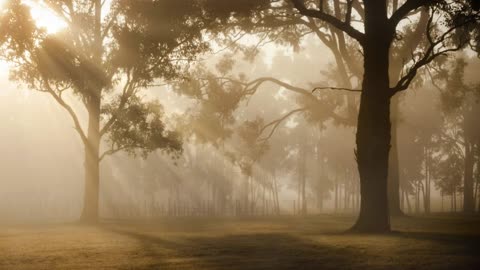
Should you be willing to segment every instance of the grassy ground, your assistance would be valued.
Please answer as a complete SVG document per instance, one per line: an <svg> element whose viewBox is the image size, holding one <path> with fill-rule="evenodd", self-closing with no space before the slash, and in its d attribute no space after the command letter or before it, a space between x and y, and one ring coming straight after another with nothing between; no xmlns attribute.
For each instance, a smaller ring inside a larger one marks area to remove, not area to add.
<svg viewBox="0 0 480 270"><path fill-rule="evenodd" d="M480 219L476 216L471 218L444 216L393 219L394 233L387 235L358 235L341 233L353 223L352 217L322 215L305 218L289 217L247 219L176 219L145 223L106 222L96 227L67 224L34 226L0 226L0 269L456 269L480 269Z"/></svg>

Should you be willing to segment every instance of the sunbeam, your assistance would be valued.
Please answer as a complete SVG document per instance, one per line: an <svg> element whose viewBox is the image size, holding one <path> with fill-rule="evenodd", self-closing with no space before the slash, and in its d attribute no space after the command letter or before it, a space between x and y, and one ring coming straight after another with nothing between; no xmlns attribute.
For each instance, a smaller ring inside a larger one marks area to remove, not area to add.
<svg viewBox="0 0 480 270"><path fill-rule="evenodd" d="M480 269L480 124L480 5L478 0L236 0L0 0L0 269L301 269Z"/></svg>
<svg viewBox="0 0 480 270"><path fill-rule="evenodd" d="M25 0L25 4L30 5L32 17L36 20L37 26L46 29L47 33L52 34L57 32L63 29L67 26L66 22L57 15L56 15L54 11L46 6L46 4L42 1L29 0ZM2 0L5 1L7 0Z"/></svg>

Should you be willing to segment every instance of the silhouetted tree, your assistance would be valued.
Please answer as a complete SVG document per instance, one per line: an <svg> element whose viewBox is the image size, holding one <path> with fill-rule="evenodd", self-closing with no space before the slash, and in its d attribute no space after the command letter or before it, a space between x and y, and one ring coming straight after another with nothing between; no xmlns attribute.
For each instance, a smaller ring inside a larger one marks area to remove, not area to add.
<svg viewBox="0 0 480 270"><path fill-rule="evenodd" d="M357 148L356 153L361 182L361 194L362 192L360 215L353 229L360 231L367 231L380 232L390 230L390 225L387 190L388 161L391 138L390 107L390 100L397 93L407 89L418 73L419 69L433 61L437 57L451 51L459 50L468 45L474 32L477 39L478 33L475 27L479 19L478 11L473 9L469 1L459 1L455 3L444 1L416 1L408 0L389 16L387 1L363 1L364 19L364 33L351 25L355 1L347 1L347 7L343 21L325 12L323 5L307 4L301 0L291 0L300 13L309 17L321 20L344 32L360 43L363 50L364 62L364 70L360 108L357 133ZM427 45L414 56L403 77L391 86L389 70L390 47L395 40L396 32L400 22L410 13L425 6L430 7L430 16L427 26L426 36L428 41ZM445 23L446 31L441 33L431 33L432 25L434 18L439 18Z"/></svg>
<svg viewBox="0 0 480 270"><path fill-rule="evenodd" d="M474 1L460 1L453 4L447 1L433 0L416 2L412 1L380 3L381 7L370 10L370 3L353 0L342 3L338 1L293 1L275 1L266 6L264 0L253 17L247 20L236 21L238 15L233 11L233 27L226 25L229 31L244 27L247 33L258 33L260 41L249 52L258 51L258 47L270 40L285 44L290 44L298 48L298 39L313 32L334 54L341 83L344 88L319 87L323 89L347 90L354 80L359 86L369 72L363 72L361 65L357 64L359 59L367 54L366 47L376 47L381 43L386 53L382 58L390 58L384 61L387 70L383 81L391 80L387 88L393 90L384 98L390 100L389 95L406 89L423 66L430 63L438 56L453 50L458 50L464 47L472 31L475 38L478 33L473 26L478 15L475 6L470 6ZM400 215L398 191L398 166L393 166L390 175L390 197L392 212ZM273 82L293 91L301 93L298 88L273 78L268 77L255 80L246 85L254 90L263 82ZM406 17L420 17L415 26L404 25L401 21ZM393 147L391 163L397 164L396 137L393 136ZM432 18L441 18L448 25L447 29L437 26L442 24ZM351 25L352 19L358 26L363 24L365 31L361 31ZM350 117L354 111L355 106L347 106ZM466 34L454 35L460 27ZM349 105L354 104L352 96L347 96ZM368 46L368 40L377 41ZM395 101L394 112L399 110ZM366 30L371 24L373 29ZM376 22L370 24L367 19ZM381 42L376 37L384 38ZM295 12L295 8L301 12Z"/></svg>

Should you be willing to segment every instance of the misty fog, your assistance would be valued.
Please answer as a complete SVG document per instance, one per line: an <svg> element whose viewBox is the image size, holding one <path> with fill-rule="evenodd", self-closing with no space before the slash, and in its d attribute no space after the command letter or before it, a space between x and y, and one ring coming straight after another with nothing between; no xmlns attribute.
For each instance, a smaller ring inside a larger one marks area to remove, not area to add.
<svg viewBox="0 0 480 270"><path fill-rule="evenodd" d="M237 1L215 0L91 0L0 0L0 254L0 269L262 269L452 269L476 269L480 264L478 255L480 199L480 3L476 0L377 1L343 0L249 0Z"/></svg>

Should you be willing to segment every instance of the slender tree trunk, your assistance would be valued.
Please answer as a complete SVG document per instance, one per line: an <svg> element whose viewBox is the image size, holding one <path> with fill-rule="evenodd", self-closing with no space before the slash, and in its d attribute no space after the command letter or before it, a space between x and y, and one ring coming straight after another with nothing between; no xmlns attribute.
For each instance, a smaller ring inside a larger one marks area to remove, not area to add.
<svg viewBox="0 0 480 270"><path fill-rule="evenodd" d="M323 196L322 191L319 191L317 194L317 207L319 212L322 213L323 211Z"/></svg>
<svg viewBox="0 0 480 270"><path fill-rule="evenodd" d="M347 183L347 174L345 171L344 176L344 182L343 199L343 211L346 212L347 210L347 200L348 202L347 195L348 194L347 191L348 188Z"/></svg>
<svg viewBox="0 0 480 270"><path fill-rule="evenodd" d="M430 157L429 148L425 146L424 150L425 174L425 179L424 200L424 208L425 214L429 214L430 212L430 200L431 202L430 189L431 185L430 180Z"/></svg>
<svg viewBox="0 0 480 270"><path fill-rule="evenodd" d="M396 95L392 100L391 106L392 112L391 123L392 121L392 145L390 153L389 168L389 198L390 212L391 216L403 216L404 214L399 202L400 186L399 160L398 159L399 152L398 151L398 128L400 121L400 95ZM399 80L404 69L404 64L401 60L410 57L411 52L415 50L421 43L424 31L428 23L429 14L427 8L423 8L421 12L420 18L412 37L404 44L402 49L396 54L390 54L391 65L390 72L390 77L394 83ZM392 13L398 9L398 0L394 0L392 3Z"/></svg>
<svg viewBox="0 0 480 270"><path fill-rule="evenodd" d="M450 204L450 212L454 212L454 195L453 192L450 198L451 199L450 202L451 206Z"/></svg>
<svg viewBox="0 0 480 270"><path fill-rule="evenodd" d="M245 188L243 213L241 214L245 215L249 215L250 209L250 184L252 176L250 175L249 175L246 180Z"/></svg>
<svg viewBox="0 0 480 270"><path fill-rule="evenodd" d="M318 184L317 187L316 191L317 197L317 208L320 213L323 211L323 195L324 191L322 189L322 184L321 184L323 180L322 177L323 177L324 165L323 160L321 160L320 149L320 141L317 141L316 150L316 162L317 166L316 173L316 180ZM321 129L319 132L321 136Z"/></svg>
<svg viewBox="0 0 480 270"><path fill-rule="evenodd" d="M357 212L360 211L360 196L361 198L360 191L360 179L357 179L357 187L356 196L357 198L355 200L355 209Z"/></svg>
<svg viewBox="0 0 480 270"><path fill-rule="evenodd" d="M400 177L399 172L398 149L398 135L397 137L398 130L399 100L398 95L392 99L392 119L391 117L392 125L392 147L390 152L389 161L388 184L388 192L390 216L403 216L404 214L400 206Z"/></svg>
<svg viewBox="0 0 480 270"><path fill-rule="evenodd" d="M337 213L338 209L338 200L339 202L338 193L339 193L338 188L338 172L336 168L335 171L335 180L334 187L335 191L334 198L335 202L334 203L334 212Z"/></svg>
<svg viewBox="0 0 480 270"><path fill-rule="evenodd" d="M479 195L480 181L479 176L480 178L480 161L478 157L477 158L477 163L476 167L477 173L475 183L476 181L475 186L476 186L475 189L474 201L475 205L474 207L476 207L476 211L480 211L480 204ZM478 207L477 204L477 203L479 203ZM478 148L478 145L477 146Z"/></svg>
<svg viewBox="0 0 480 270"><path fill-rule="evenodd" d="M418 214L419 214L420 210L420 181L417 181L415 188L416 189L415 196L415 213Z"/></svg>
<svg viewBox="0 0 480 270"><path fill-rule="evenodd" d="M301 212L302 216L307 214L307 209L306 188L306 145L302 144L301 147L300 169L301 189Z"/></svg>
<svg viewBox="0 0 480 270"><path fill-rule="evenodd" d="M441 192L441 212L444 212L444 194L445 193Z"/></svg>
<svg viewBox="0 0 480 270"><path fill-rule="evenodd" d="M275 210L277 215L281 214L280 213L279 198L278 191L278 187L276 179L276 174L274 170L273 175L273 183L274 187L275 205Z"/></svg>
<svg viewBox="0 0 480 270"><path fill-rule="evenodd" d="M464 171L464 201L463 206L464 204L463 211L466 213L473 213L475 209L474 194L473 190L474 188L473 172L474 168L474 155L471 142L465 137L465 148Z"/></svg>
<svg viewBox="0 0 480 270"><path fill-rule="evenodd" d="M262 204L263 204L262 207L262 215L266 215L267 202L266 191L266 180L265 178L263 182L262 180L263 185Z"/></svg>
<svg viewBox="0 0 480 270"><path fill-rule="evenodd" d="M480 212L480 198L478 198L478 202L477 211Z"/></svg>
<svg viewBox="0 0 480 270"><path fill-rule="evenodd" d="M423 198L423 207L425 211L425 206L426 202L425 201L426 195L425 195L426 193L425 188L422 182L420 186L421 196L422 194L421 198Z"/></svg>
<svg viewBox="0 0 480 270"><path fill-rule="evenodd" d="M386 1L365 1L365 40L363 45L364 53L364 74L356 140L357 148L357 160L360 177L361 189L361 202L360 213L356 223L352 229L356 231L367 232L390 232L390 221L387 186L389 154L391 139L390 106L389 67L389 50L393 33L387 28L388 22Z"/></svg>
<svg viewBox="0 0 480 270"><path fill-rule="evenodd" d="M474 205L474 211L476 211L476 207L478 195L478 190L479 184L478 186L478 181L475 181L474 188L474 193L473 197Z"/></svg>
<svg viewBox="0 0 480 270"><path fill-rule="evenodd" d="M454 212L458 211L457 210L457 202L456 191L454 191L453 195L454 201L453 199L454 203Z"/></svg>
<svg viewBox="0 0 480 270"><path fill-rule="evenodd" d="M407 206L408 212L409 213L413 212L412 211L412 209L409 196L407 192L405 191L404 190L404 194Z"/></svg>
<svg viewBox="0 0 480 270"><path fill-rule="evenodd" d="M405 203L404 190L402 189L400 189L400 195L401 193L400 200L400 207L402 211L403 213L405 208Z"/></svg>

